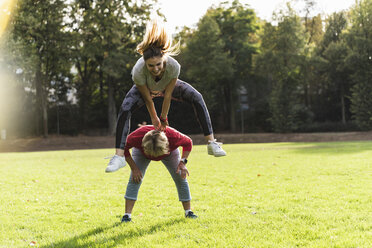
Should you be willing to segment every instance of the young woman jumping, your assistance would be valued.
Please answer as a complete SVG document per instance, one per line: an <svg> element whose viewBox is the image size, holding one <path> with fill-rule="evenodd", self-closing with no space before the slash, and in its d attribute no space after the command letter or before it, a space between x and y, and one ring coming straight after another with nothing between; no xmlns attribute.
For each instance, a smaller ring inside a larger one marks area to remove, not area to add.
<svg viewBox="0 0 372 248"><path fill-rule="evenodd" d="M150 115L152 124L156 130L164 131L168 123L167 115L170 107L171 99L187 102L192 105L195 110L197 118L202 128L207 144L207 148L208 154L216 157L225 156L226 152L221 147L214 137L212 126L208 110L201 94L189 84L178 79L180 72L180 65L172 56L179 54L179 44L172 46L172 38L167 34L163 25L159 25L155 20L148 23L143 41L137 47L137 52L143 56L136 63L132 70L132 76L134 84L125 97L122 104L118 117L116 132L116 153L111 159L106 169L106 172L112 172L116 171L125 165L124 152L125 143L130 130L130 119L133 112L145 104ZM161 114L158 118L153 101L153 97L164 97Z"/></svg>

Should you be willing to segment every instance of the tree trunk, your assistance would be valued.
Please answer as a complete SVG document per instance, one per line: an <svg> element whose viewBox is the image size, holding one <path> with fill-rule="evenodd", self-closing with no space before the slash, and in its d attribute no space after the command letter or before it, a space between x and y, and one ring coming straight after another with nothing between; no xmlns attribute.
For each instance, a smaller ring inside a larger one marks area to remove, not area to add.
<svg viewBox="0 0 372 248"><path fill-rule="evenodd" d="M344 124L346 124L346 119L345 108L345 104L344 89L343 85L341 85L341 93L340 91L341 95L340 93L341 102L341 106L342 122Z"/></svg>
<svg viewBox="0 0 372 248"><path fill-rule="evenodd" d="M42 125L42 102L42 93L41 74L41 70L38 66L37 72L36 70L35 80L36 98L36 111L35 115L36 123L36 134L37 136L41 135Z"/></svg>
<svg viewBox="0 0 372 248"><path fill-rule="evenodd" d="M116 126L117 118L116 108L114 96L114 88L112 84L112 80L113 79L109 78L108 85L108 114L108 134L110 135L114 135L116 130Z"/></svg>
<svg viewBox="0 0 372 248"><path fill-rule="evenodd" d="M79 104L80 108L79 121L79 130L80 132L85 130L86 126L87 115L86 106L87 93L86 86L84 81L82 81L82 86L80 89L80 95Z"/></svg>
<svg viewBox="0 0 372 248"><path fill-rule="evenodd" d="M48 122L47 105L47 101L45 91L46 90L42 89L42 105L43 121L43 134L44 138L47 138L48 136Z"/></svg>
<svg viewBox="0 0 372 248"><path fill-rule="evenodd" d="M41 68L41 63L39 62L36 73L35 80L36 95L37 101L38 117L38 128L37 132L38 136L41 132L46 139L48 136L48 127L47 106L47 102L46 95L43 82L43 78ZM42 133L41 131L41 126L42 128Z"/></svg>
<svg viewBox="0 0 372 248"><path fill-rule="evenodd" d="M103 77L102 64L100 64L99 75L100 89L99 94L100 98L100 102L103 104L104 103L104 99L103 94L104 96L103 87Z"/></svg>
<svg viewBox="0 0 372 248"><path fill-rule="evenodd" d="M79 132L83 132L86 128L86 124L88 117L87 105L88 99L88 87L90 78L90 74L88 71L88 63L87 59L85 59L83 69L81 68L79 60L77 63L77 66L81 81L81 86L79 90L79 105L80 109L79 118Z"/></svg>
<svg viewBox="0 0 372 248"><path fill-rule="evenodd" d="M231 87L229 87L229 91L230 105L230 128L231 132L235 133L236 132L236 128L235 123L236 125L235 118L235 112L234 103L233 88Z"/></svg>

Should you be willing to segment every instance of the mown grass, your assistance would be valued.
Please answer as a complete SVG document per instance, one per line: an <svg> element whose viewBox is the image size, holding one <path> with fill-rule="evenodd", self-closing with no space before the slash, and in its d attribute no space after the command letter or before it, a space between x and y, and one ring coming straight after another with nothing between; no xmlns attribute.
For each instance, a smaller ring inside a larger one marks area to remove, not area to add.
<svg viewBox="0 0 372 248"><path fill-rule="evenodd" d="M372 241L372 142L336 142L332 143L292 143L223 145L229 156L218 158L207 156L205 146L194 146L188 165L190 172L189 181L193 198L192 207L199 218L195 220L184 219L181 205L178 201L175 186L162 163L152 161L139 194L139 199L134 209L132 223L120 224L120 218L124 212L124 195L129 173L128 166L113 174L104 174L106 160L101 159L113 152L109 149L19 153L0 153L0 247L217 247L371 247Z"/></svg>

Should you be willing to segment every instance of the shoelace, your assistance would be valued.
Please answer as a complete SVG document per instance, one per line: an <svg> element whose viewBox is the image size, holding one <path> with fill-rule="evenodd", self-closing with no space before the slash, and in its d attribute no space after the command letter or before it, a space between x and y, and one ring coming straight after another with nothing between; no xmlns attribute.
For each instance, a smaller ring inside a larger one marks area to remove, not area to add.
<svg viewBox="0 0 372 248"><path fill-rule="evenodd" d="M110 156L103 158L106 159L110 159L110 164L112 160L115 156L118 156L116 155L112 155L114 156Z"/></svg>
<svg viewBox="0 0 372 248"><path fill-rule="evenodd" d="M222 142L218 142L215 140L212 142L209 143L214 143L218 145L220 147L223 143Z"/></svg>

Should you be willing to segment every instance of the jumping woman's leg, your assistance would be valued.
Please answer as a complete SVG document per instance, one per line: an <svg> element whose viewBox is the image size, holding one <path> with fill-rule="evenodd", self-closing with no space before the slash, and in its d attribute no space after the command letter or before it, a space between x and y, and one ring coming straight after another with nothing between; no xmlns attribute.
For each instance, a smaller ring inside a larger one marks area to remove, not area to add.
<svg viewBox="0 0 372 248"><path fill-rule="evenodd" d="M194 88L189 84L181 80L177 80L175 87L173 91L172 98L176 100L183 101L187 102L192 105L195 111L196 116L199 123L202 128L206 140L214 140L213 134L213 130L211 121L207 107L201 94Z"/></svg>
<svg viewBox="0 0 372 248"><path fill-rule="evenodd" d="M116 142L115 146L117 150L120 154L116 155L124 156L123 151L125 146L126 140L130 130L130 121L132 113L138 108L144 105L144 101L139 91L135 85L134 85L127 94L124 99L119 112L116 130Z"/></svg>
<svg viewBox="0 0 372 248"><path fill-rule="evenodd" d="M201 94L194 88L189 84L181 80L177 80L172 96L173 99L190 103L193 107L198 121L203 130L204 136L208 144L208 154L213 155L217 157L226 155L226 153L220 146L221 143L216 142L215 138L214 138L212 125L208 110Z"/></svg>
<svg viewBox="0 0 372 248"><path fill-rule="evenodd" d="M132 113L138 108L144 105L144 101L139 91L135 85L134 85L127 94L122 103L121 108L119 112L117 124L116 129L116 141L115 145L116 149L115 156L113 156L109 162L105 171L108 172L114 172L125 166L126 163L124 157L124 149L127 137L129 133L130 129L130 122Z"/></svg>

